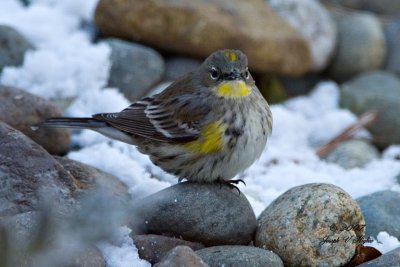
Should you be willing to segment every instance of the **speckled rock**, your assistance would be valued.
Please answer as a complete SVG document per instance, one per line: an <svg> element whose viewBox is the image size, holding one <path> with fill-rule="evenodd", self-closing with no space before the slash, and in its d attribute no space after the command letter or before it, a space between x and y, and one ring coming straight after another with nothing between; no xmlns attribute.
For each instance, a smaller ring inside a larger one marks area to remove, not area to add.
<svg viewBox="0 0 400 267"><path fill-rule="evenodd" d="M136 202L132 210L132 228L137 233L149 233L180 237L189 241L198 242L208 246L224 244L242 244L246 245L250 243L256 227L256 219L253 211L248 201L242 192L240 195L236 190L227 186L221 186L217 184L203 184L188 182L184 182L172 186Z"/></svg>
<svg viewBox="0 0 400 267"><path fill-rule="evenodd" d="M400 80L394 75L390 73L382 71L372 71L358 76L351 80L341 85L340 105L345 108L349 109L355 114L360 115L368 111L376 111L378 116L375 122L367 127L372 134L374 143L378 146L383 148L392 144L400 143L400 107L399 103L400 95Z"/></svg>
<svg viewBox="0 0 400 267"><path fill-rule="evenodd" d="M17 66L22 64L23 62L25 52L30 49L33 49L33 47L26 38L17 31L11 27L4 25L0 25L0 73L5 66Z"/></svg>
<svg viewBox="0 0 400 267"><path fill-rule="evenodd" d="M195 252L211 267L219 267L223 266L236 267L266 267L264 266L282 267L284 266L282 260L276 254L271 251L254 247L248 246L213 246L215 247L204 248Z"/></svg>
<svg viewBox="0 0 400 267"><path fill-rule="evenodd" d="M336 41L336 25L327 10L316 0L267 0L269 4L281 17L284 20L302 34L307 41L311 51L312 63L312 71L318 71L323 70L328 64L335 49Z"/></svg>
<svg viewBox="0 0 400 267"><path fill-rule="evenodd" d="M0 121L0 200L0 216L12 215L33 210L37 207L44 198L52 201L52 205L58 212L63 213L69 206L71 194L76 188L73 177L50 155L40 146L17 130Z"/></svg>
<svg viewBox="0 0 400 267"><path fill-rule="evenodd" d="M186 57L171 57L166 60L166 70L164 80L169 81L174 81L182 76L188 72L192 71L199 67L200 66L202 62L198 60L192 58Z"/></svg>
<svg viewBox="0 0 400 267"><path fill-rule="evenodd" d="M163 50L201 58L205 58L218 49L227 48L234 48L242 50L248 56L250 68L256 71L271 71L291 75L300 75L310 70L311 64L311 59L308 46L302 35L297 32L276 15L263 1L257 0L215 0L211 5L209 0L199 0L195 1L181 0L169 1L159 0L151 1L129 0L100 0L95 12L95 22L102 34L142 42Z"/></svg>
<svg viewBox="0 0 400 267"><path fill-rule="evenodd" d="M70 133L68 129L42 129L32 130L31 126L50 117L59 117L63 115L61 110L56 106L50 102L40 97L31 94L20 89L0 85L0 120L21 131L46 149L49 153L56 154L66 154L70 140Z"/></svg>
<svg viewBox="0 0 400 267"><path fill-rule="evenodd" d="M366 235L376 237L380 231L385 231L391 235L396 237L400 239L400 223L399 225L400 217L400 193L392 191L381 191L358 198L357 201L360 206L365 219L366 225Z"/></svg>
<svg viewBox="0 0 400 267"><path fill-rule="evenodd" d="M154 267L204 267L209 267L190 247L184 246L178 246L173 249L163 258L161 262L157 263Z"/></svg>
<svg viewBox="0 0 400 267"><path fill-rule="evenodd" d="M177 238L169 237L158 235L133 235L132 238L134 243L138 249L139 257L146 260L153 264L161 261L162 258L170 251L174 248L178 246L185 246L190 248L194 250L197 250L205 247L202 244L188 241Z"/></svg>
<svg viewBox="0 0 400 267"><path fill-rule="evenodd" d="M364 166L371 161L379 158L379 152L377 148L368 142L364 140L358 139L353 139L341 143L332 151L326 156L325 160L328 162L335 163L346 169L356 168L356 167L360 168Z"/></svg>
<svg viewBox="0 0 400 267"><path fill-rule="evenodd" d="M357 266L358 267L380 267L399 266L400 260L400 248L396 248L396 249L386 253L379 257L371 261L369 261Z"/></svg>
<svg viewBox="0 0 400 267"><path fill-rule="evenodd" d="M287 191L271 203L258 218L258 226L255 236L255 246L271 250L280 256L286 266L341 266L349 261L353 257L358 240L364 238L364 220L360 209L355 201L342 189L333 185L313 183L295 187ZM348 227L346 230L342 229L343 224Z"/></svg>
<svg viewBox="0 0 400 267"><path fill-rule="evenodd" d="M129 100L134 101L144 96L148 91L150 89L161 80L165 70L165 65L163 59L159 53L152 48L141 45L117 39L110 38L103 41L111 46L111 68L109 77L108 86L118 88Z"/></svg>
<svg viewBox="0 0 400 267"><path fill-rule="evenodd" d="M342 81L358 74L366 71L380 68L383 64L385 58L386 50L384 35L382 26L380 22L373 14L367 13L345 13L343 14L335 14L335 19L338 31L338 40L336 52L329 69L329 74L335 79Z"/></svg>

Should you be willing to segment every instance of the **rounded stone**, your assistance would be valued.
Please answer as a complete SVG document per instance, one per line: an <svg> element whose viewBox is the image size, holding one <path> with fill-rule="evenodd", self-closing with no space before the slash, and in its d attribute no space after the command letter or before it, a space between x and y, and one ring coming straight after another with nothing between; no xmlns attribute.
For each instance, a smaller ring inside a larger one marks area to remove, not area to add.
<svg viewBox="0 0 400 267"><path fill-rule="evenodd" d="M396 237L400 240L400 204L400 192L390 191L381 191L358 198L357 201L360 206L364 216L366 224L366 235L368 236L377 237L378 233L382 231L385 231L391 235Z"/></svg>
<svg viewBox="0 0 400 267"><path fill-rule="evenodd" d="M186 240L201 243L208 246L226 244L249 244L252 239L256 226L256 219L253 211L248 201L243 193L239 193L236 189L223 185L215 184L204 184L189 182L184 182L172 186L147 197L135 203L132 209L132 229L140 233L160 234L170 236L180 237Z"/></svg>
<svg viewBox="0 0 400 267"><path fill-rule="evenodd" d="M340 106L349 109L358 116L366 112L373 111L377 112L377 119L371 124L367 128L373 136L373 142L379 147L383 148L392 144L400 143L400 107L399 103L400 95L400 80L393 74L382 71L372 71L360 75L341 85Z"/></svg>
<svg viewBox="0 0 400 267"><path fill-rule="evenodd" d="M108 82L108 86L118 88L130 101L134 101L142 97L155 85L160 81L164 73L165 69L164 61L160 54L152 48L137 44L117 39L110 38L102 41L106 43L111 47L111 68Z"/></svg>
<svg viewBox="0 0 400 267"><path fill-rule="evenodd" d="M380 267L399 266L400 258L400 247L390 251L375 259L364 263L359 265L356 266L358 267Z"/></svg>
<svg viewBox="0 0 400 267"><path fill-rule="evenodd" d="M63 115L62 111L56 106L50 102L40 97L31 94L23 90L11 87L0 85L0 120L19 130L46 149L50 154L65 154L68 150L70 139L70 131L67 129L32 129L33 125L50 117L59 117Z"/></svg>
<svg viewBox="0 0 400 267"><path fill-rule="evenodd" d="M308 43L310 49L312 61L312 71L318 71L323 70L328 64L335 49L336 41L336 26L329 13L319 1L313 0L268 0L269 5L280 15L280 17L302 34Z"/></svg>
<svg viewBox="0 0 400 267"><path fill-rule="evenodd" d="M22 64L25 54L29 49L33 49L33 47L26 38L17 31L11 27L4 25L0 25L0 72L6 66L17 66Z"/></svg>
<svg viewBox="0 0 400 267"><path fill-rule="evenodd" d="M386 50L384 35L382 26L380 22L373 14L365 13L344 13L342 14L335 14L335 18L338 32L338 39L336 51L330 66L329 71L330 76L337 80L342 81L352 77L353 76L366 71L380 68L383 64L385 58Z"/></svg>
<svg viewBox="0 0 400 267"><path fill-rule="evenodd" d="M220 0L212 2L205 0L188 1L184 0L167 1L161 0L150 1L132 0L128 1L110 0L100 0L95 11L95 23L103 35L127 39L144 43L164 51L201 58L205 58L215 51L224 48L233 48L242 50L248 57L250 68L255 71L272 71L280 74L299 75L306 73L311 67L311 59L308 45L301 34L287 24L265 4L265 1L255 0L242 1L238 0Z"/></svg>
<svg viewBox="0 0 400 267"><path fill-rule="evenodd" d="M255 246L271 250L280 256L286 266L341 266L351 260L355 252L356 246L360 239L364 238L365 223L360 209L355 201L342 189L334 185L314 183L295 187L285 192L270 204L261 214L258 219L258 225L255 237Z"/></svg>
<svg viewBox="0 0 400 267"><path fill-rule="evenodd" d="M168 253L162 260L162 261L154 265L154 267L186 267L184 266L191 267L209 267L190 247L184 246L177 246Z"/></svg>
<svg viewBox="0 0 400 267"><path fill-rule="evenodd" d="M157 235L133 235L132 238L134 243L138 249L138 253L140 258L148 261L153 264L161 261L162 258L168 254L168 252L178 246L183 246L188 247L194 250L204 248L203 244L187 241L182 239Z"/></svg>
<svg viewBox="0 0 400 267"><path fill-rule="evenodd" d="M184 57L173 57L166 60L166 70L164 80L169 81L174 81L181 77L188 72L193 71L198 68L201 64L201 61L192 58Z"/></svg>
<svg viewBox="0 0 400 267"><path fill-rule="evenodd" d="M382 14L387 15L393 15L397 16L400 12L400 2L396 0L322 0L325 2L331 3L354 9L364 10L373 12L374 13Z"/></svg>
<svg viewBox="0 0 400 267"><path fill-rule="evenodd" d="M360 139L352 139L341 143L332 151L324 158L328 162L335 163L346 169L357 168L365 167L364 166L371 161L379 158L379 152L377 148L368 142Z"/></svg>
<svg viewBox="0 0 400 267"><path fill-rule="evenodd" d="M206 248L196 251L197 255L198 255L211 267L229 266L230 267L263 267L267 266L282 267L284 266L282 260L276 254L271 251L255 247L247 246L215 246Z"/></svg>

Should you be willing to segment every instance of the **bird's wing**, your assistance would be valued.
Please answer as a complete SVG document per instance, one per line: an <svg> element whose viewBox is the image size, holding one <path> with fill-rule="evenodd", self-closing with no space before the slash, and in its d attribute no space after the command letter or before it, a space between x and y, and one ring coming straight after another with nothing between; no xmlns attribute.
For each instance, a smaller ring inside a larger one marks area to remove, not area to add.
<svg viewBox="0 0 400 267"><path fill-rule="evenodd" d="M129 107L118 113L105 113L93 115L94 118L103 121L120 130L127 133L136 135L150 139L165 142L185 142L197 139L200 131L200 127L197 120L199 117L199 110L192 97L181 95L177 97L168 99L160 99L156 97L148 97L134 103ZM190 116L186 116L189 111ZM193 114L190 114L191 109Z"/></svg>

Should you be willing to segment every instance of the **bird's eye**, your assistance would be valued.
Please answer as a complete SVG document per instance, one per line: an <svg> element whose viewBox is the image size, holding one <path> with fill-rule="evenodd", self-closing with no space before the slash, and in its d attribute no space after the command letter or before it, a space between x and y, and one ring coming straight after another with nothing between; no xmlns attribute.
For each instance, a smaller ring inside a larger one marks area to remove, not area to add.
<svg viewBox="0 0 400 267"><path fill-rule="evenodd" d="M245 79L249 79L250 78L250 74L248 70L247 69L244 73L244 75Z"/></svg>
<svg viewBox="0 0 400 267"><path fill-rule="evenodd" d="M214 80L218 80L219 76L220 76L220 72L214 67L212 67L210 71L210 77Z"/></svg>

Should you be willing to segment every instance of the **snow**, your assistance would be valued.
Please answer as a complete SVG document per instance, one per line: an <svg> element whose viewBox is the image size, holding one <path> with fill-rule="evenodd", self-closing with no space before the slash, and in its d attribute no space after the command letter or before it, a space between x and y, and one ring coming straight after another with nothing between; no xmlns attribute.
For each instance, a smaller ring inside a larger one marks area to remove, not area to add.
<svg viewBox="0 0 400 267"><path fill-rule="evenodd" d="M85 117L95 113L119 111L128 106L129 102L114 88L105 88L108 78L110 48L105 44L93 44L90 30L82 26L82 22L90 23L97 0L70 0L66 1L48 0L35 0L30 7L24 7L16 0L1 0L0 5L0 24L6 24L16 28L32 42L36 50L27 52L22 67L6 67L0 75L0 83L20 87L32 93L40 95L48 99L67 98L74 100L65 111L68 116ZM239 177L246 181L247 186L239 185L241 191L246 195L257 215L277 197L294 186L316 182L331 183L345 189L354 199L380 190L400 190L395 178L400 172L400 162L395 158L400 156L400 145L394 145L384 150L382 158L372 161L364 167L347 170L337 165L320 160L315 153L315 148L329 140L356 120L355 115L338 107L339 91L337 84L333 82L322 82L307 96L301 96L271 107L274 118L273 132L268 141L267 148L258 161ZM86 131L74 132L72 142L82 148L69 153L68 157L94 166L115 175L129 187L129 193L135 198L140 198L158 191L176 183L177 179L163 171L151 163L148 157L138 152L135 147L109 139L95 132ZM151 266L138 258L137 250L128 235L129 229L123 227L113 243L98 244L107 261L107 266L117 267L128 266ZM373 245L384 252L400 246L400 242L388 233L380 233ZM369 137L365 130L356 134L365 137ZM157 90L164 88L167 84L161 84Z"/></svg>

